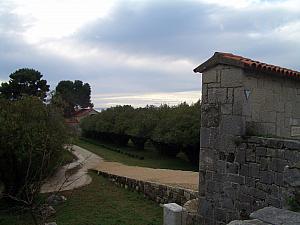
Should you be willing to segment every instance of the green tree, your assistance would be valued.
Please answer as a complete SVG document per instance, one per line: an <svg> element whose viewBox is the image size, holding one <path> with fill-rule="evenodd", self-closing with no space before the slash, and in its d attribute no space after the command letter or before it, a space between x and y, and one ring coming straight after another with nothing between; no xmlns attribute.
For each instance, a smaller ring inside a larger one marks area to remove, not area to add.
<svg viewBox="0 0 300 225"><path fill-rule="evenodd" d="M130 120L130 125L126 132L130 137L131 140L137 149L144 149L145 144L147 140L151 138L153 130L154 130L157 125L158 121L158 118L157 107L151 106L146 106L148 107L135 109L134 115Z"/></svg>
<svg viewBox="0 0 300 225"><path fill-rule="evenodd" d="M64 120L51 104L46 105L41 100L36 97L27 96L17 101L11 101L0 97L0 179L4 185L4 194L13 198L21 200L28 203L32 203L39 191L41 185L44 178L50 175L58 165L64 146L68 141L68 133L64 124Z"/></svg>
<svg viewBox="0 0 300 225"><path fill-rule="evenodd" d="M29 96L36 96L42 100L44 101L46 97L49 90L49 85L47 85L47 81L42 79L40 79L44 76L38 71L33 69L24 68L16 71L9 76L10 80L6 83L2 83L0 87L0 95L7 99L14 100L19 99L24 96L28 95Z"/></svg>
<svg viewBox="0 0 300 225"><path fill-rule="evenodd" d="M60 81L57 86L55 90L55 95L58 95L65 103L64 109L64 113L65 117L67 117L71 116L74 112L76 107L84 108L93 106L90 99L91 95L91 90L90 85L79 80L75 80L74 82L67 80L69 81Z"/></svg>

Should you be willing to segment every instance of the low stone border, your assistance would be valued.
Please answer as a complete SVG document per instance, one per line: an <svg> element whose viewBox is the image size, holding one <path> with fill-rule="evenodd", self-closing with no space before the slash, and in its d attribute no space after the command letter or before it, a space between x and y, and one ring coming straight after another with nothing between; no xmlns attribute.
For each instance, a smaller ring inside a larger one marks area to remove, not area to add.
<svg viewBox="0 0 300 225"><path fill-rule="evenodd" d="M139 192L144 194L144 196L160 204L172 203L176 203L180 205L184 205L188 201L194 199L198 197L198 192L191 190L177 187L173 187L166 185L150 182L138 180L131 178L116 175L101 171L97 171L98 175L100 175L108 179L117 185L127 189Z"/></svg>

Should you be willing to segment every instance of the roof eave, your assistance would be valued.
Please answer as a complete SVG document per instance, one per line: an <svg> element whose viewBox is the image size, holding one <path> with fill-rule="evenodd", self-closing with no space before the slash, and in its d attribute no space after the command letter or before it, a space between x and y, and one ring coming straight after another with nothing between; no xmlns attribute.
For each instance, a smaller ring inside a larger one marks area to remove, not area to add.
<svg viewBox="0 0 300 225"><path fill-rule="evenodd" d="M209 69L214 67L218 65L228 65L237 67L241 68L245 68L245 65L241 62L237 61L233 59L228 58L224 58L222 55L222 53L216 52L215 52L213 56L203 63L197 67L193 70L196 73L202 73L208 70Z"/></svg>

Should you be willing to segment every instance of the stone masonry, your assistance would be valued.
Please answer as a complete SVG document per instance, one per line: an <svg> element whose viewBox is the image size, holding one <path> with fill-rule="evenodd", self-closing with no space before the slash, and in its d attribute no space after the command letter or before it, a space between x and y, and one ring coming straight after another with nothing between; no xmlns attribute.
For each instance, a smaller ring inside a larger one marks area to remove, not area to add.
<svg viewBox="0 0 300 225"><path fill-rule="evenodd" d="M152 182L148 182L131 178L116 175L101 171L97 171L98 174L103 176L107 178L116 184L124 188L142 193L146 197L156 202L161 204L172 203L176 203L180 205L184 205L188 201L197 198L198 194L197 192L192 190L160 184Z"/></svg>
<svg viewBox="0 0 300 225"><path fill-rule="evenodd" d="M226 53L216 53L213 57L198 67L193 71L202 73L202 104L199 175L199 214L201 223L206 225L215 224L225 224L233 220L247 218L252 211L268 206L273 206L281 208L286 206L287 198L294 197L297 187L290 185L287 181L289 176L288 168L294 166L300 159L300 73ZM298 169L294 174L297 178ZM282 138L289 139L295 140L283 140Z"/></svg>

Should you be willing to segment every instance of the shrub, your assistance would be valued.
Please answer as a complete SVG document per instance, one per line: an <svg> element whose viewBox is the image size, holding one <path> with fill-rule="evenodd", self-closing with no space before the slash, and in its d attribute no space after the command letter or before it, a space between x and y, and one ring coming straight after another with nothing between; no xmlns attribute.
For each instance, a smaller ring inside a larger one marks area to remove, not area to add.
<svg viewBox="0 0 300 225"><path fill-rule="evenodd" d="M65 127L63 119L53 106L44 104L41 100L36 97L25 97L17 101L12 101L0 99L0 178L4 185L4 193L28 201L37 194L42 183L41 181L52 173L59 164L62 151L68 139L68 133Z"/></svg>

